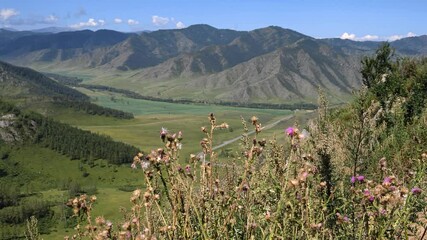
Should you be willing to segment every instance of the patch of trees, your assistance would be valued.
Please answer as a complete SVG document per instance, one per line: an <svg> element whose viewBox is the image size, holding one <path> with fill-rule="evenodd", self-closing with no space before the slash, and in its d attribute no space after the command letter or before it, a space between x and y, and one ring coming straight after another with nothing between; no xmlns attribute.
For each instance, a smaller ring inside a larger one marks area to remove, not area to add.
<svg viewBox="0 0 427 240"><path fill-rule="evenodd" d="M43 145L68 156L73 159L105 159L114 164L129 163L132 159L133 155L139 151L137 148L120 142L115 142L109 137L96 134L76 128L66 124L57 122L51 119L40 117L34 120L37 122L37 128L35 138L35 142Z"/></svg>
<svg viewBox="0 0 427 240"><path fill-rule="evenodd" d="M74 109L78 111L81 111L91 115L98 115L103 116L112 117L120 119L133 119L134 117L135 116L131 113L122 111L110 108L103 107L86 101L56 101L55 103L61 106L63 106Z"/></svg>
<svg viewBox="0 0 427 240"><path fill-rule="evenodd" d="M45 75L57 81L62 84L72 86L76 86L82 82L83 80L83 79L76 77L71 77L57 74L51 73L42 73Z"/></svg>
<svg viewBox="0 0 427 240"><path fill-rule="evenodd" d="M0 101L0 113L4 114L10 112L6 110L12 110L18 119L14 124L20 130L27 129L32 132L33 137L31 139L33 142L49 148L66 155L73 159L104 159L114 164L128 163L132 161L133 157L139 150L133 146L123 143L114 141L109 137L96 134L73 127L67 124L61 123L35 113L24 113L13 107L13 105Z"/></svg>
<svg viewBox="0 0 427 240"><path fill-rule="evenodd" d="M53 211L51 209L51 204L48 202L35 199L26 199L25 196L21 195L18 188L9 184L0 184L0 239L15 239L24 237L24 225L31 216L35 216L40 221L39 229L41 233L48 233L52 222L50 221L53 215Z"/></svg>
<svg viewBox="0 0 427 240"><path fill-rule="evenodd" d="M394 55L394 51L387 42L377 50L375 55L371 57L365 57L362 62L362 68L361 72L363 77L363 85L367 88L373 99L377 100L380 104L381 108L384 112L381 121L386 123L388 127L394 126L397 120L395 110L396 106L401 105L402 107L405 124L409 124L421 114L425 108L427 103L427 58L416 59L404 58L399 58Z"/></svg>
<svg viewBox="0 0 427 240"><path fill-rule="evenodd" d="M112 92L122 94L129 98L146 100L172 103L189 104L215 104L219 105L236 107L272 109L276 109L297 110L295 109L312 110L317 109L317 104L305 103L283 104L261 103L251 103L231 102L223 101L207 103L205 101L201 101L186 99L161 98L149 96L144 96L138 93L129 90L113 88L113 87L98 85L83 84L79 84L79 86L91 90L99 90Z"/></svg>

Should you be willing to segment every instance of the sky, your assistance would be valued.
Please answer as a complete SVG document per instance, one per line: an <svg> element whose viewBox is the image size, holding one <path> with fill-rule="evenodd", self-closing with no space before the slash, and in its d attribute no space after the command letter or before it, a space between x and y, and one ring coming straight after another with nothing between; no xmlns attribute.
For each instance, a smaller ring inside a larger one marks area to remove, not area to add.
<svg viewBox="0 0 427 240"><path fill-rule="evenodd" d="M0 0L0 27L21 30L30 30L54 26L71 28L76 30L87 29L95 30L102 29L109 29L126 32L183 28L196 24L208 24L216 28L248 31L273 25L291 29L316 38L327 38L338 37L361 41L366 40L387 40L392 41L403 37L423 35L427 34L427 0L422 0Z"/></svg>

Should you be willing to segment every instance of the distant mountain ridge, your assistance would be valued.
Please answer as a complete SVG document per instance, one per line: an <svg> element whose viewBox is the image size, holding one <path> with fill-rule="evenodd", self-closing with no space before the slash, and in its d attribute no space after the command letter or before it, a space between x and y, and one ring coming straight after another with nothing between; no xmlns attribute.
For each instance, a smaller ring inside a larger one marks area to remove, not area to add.
<svg viewBox="0 0 427 240"><path fill-rule="evenodd" d="M136 33L123 33L110 30L64 32L56 33L37 33L0 31L0 59L20 65L33 67L54 66L53 69L71 69L75 71L99 71L103 73L110 73L118 78L107 77L108 81L96 76L93 82L134 90L145 95L166 97L247 102L313 102L318 87L322 87L337 101L343 101L350 92L361 86L361 77L359 71L361 58L374 52L381 42L361 42L338 39L316 39L289 29L274 26L248 31L239 31L224 29L217 29L208 25L200 24L181 29ZM427 56L427 36L405 38L391 43L397 54L405 56Z"/></svg>

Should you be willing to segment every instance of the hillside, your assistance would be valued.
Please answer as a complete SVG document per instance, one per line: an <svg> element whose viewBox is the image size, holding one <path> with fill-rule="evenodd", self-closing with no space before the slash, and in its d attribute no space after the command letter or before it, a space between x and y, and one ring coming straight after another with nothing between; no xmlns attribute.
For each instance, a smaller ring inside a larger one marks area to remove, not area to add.
<svg viewBox="0 0 427 240"><path fill-rule="evenodd" d="M28 68L19 67L0 61L0 93L3 99L15 102L21 107L36 110L45 114L54 111L55 108L71 108L75 110L79 110L90 114L110 116L120 118L132 118L133 115L119 110L115 110L101 107L89 102L90 98L84 94L72 88L66 86L41 73Z"/></svg>
<svg viewBox="0 0 427 240"><path fill-rule="evenodd" d="M149 68L134 76L141 84L147 79L155 79L159 82L164 82L174 78L190 79L180 85L176 85L171 81L172 88L166 89L160 89L162 95L179 97L179 93L186 92L187 97L201 98L205 97L212 100L226 100L234 102L279 102L283 101L290 102L307 101L316 102L316 93L319 86L325 89L333 96L343 97L350 94L352 90L360 87L360 77L357 73L360 57L350 57L310 38L304 38L291 45L286 45L276 50L253 58L228 68L218 65L215 65L224 70L219 71L204 68L208 65L202 61L216 58L200 58L200 55L186 58L177 58L155 67ZM228 63L223 58L217 63ZM185 89L195 89L190 92ZM341 101L337 97L334 101ZM175 69L181 69L180 73Z"/></svg>
<svg viewBox="0 0 427 240"><path fill-rule="evenodd" d="M68 212L64 210L63 205L66 198L85 193L92 194L96 192L113 191L128 185L127 181L137 181L138 177L132 174L128 166L121 168L120 164L129 163L135 153L140 152L137 148L120 142L116 142L109 138L78 129L42 116L33 112L23 111L13 105L0 100L0 239L16 239L24 237L26 221L33 215L38 219L40 233L50 233L53 227L63 228L75 221ZM115 181L116 176L120 176L120 180Z"/></svg>
<svg viewBox="0 0 427 240"><path fill-rule="evenodd" d="M4 39L0 49L0 59L22 66L30 66L43 71L57 73L65 73L70 76L84 76L86 83L105 85L134 91L146 96L163 98L190 99L202 101L255 102L259 103L308 102L312 104L319 86L325 89L335 102L346 102L351 91L361 86L361 79L357 74L360 68L360 61L363 56L373 54L380 42L361 42L338 39L316 39L289 29L273 26L247 31L237 31L225 29L217 29L208 25L199 24L182 29L164 30L138 33L122 33L108 30L49 33L14 33L12 38L10 32L0 32L0 39ZM421 36L401 39L391 43L399 56L423 56L427 54L427 36Z"/></svg>

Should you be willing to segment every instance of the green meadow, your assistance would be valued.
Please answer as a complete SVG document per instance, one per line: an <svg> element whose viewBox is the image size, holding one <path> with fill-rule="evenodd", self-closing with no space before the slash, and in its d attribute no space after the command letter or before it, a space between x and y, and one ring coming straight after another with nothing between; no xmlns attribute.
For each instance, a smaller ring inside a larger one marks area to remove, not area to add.
<svg viewBox="0 0 427 240"><path fill-rule="evenodd" d="M279 139L284 138L283 129L297 122L305 122L308 115L304 112L297 111L241 108L213 105L180 104L142 100L127 98L115 93L78 89L91 97L92 102L102 106L121 110L133 113L135 118L130 120L91 115L70 110L56 109L51 117L62 122L68 123L82 129L109 136L116 140L131 144L146 152L163 146L159 134L162 127L172 132L182 131L184 136L183 145L180 155L180 160L183 165L187 163L190 154L201 152L199 141L206 136L199 129L203 126L209 127L208 114L214 112L218 123L226 122L230 125L229 129L215 130L214 145L218 145L225 141L241 136L243 129L242 118L249 124L248 128L252 130L249 119L256 115L264 126L277 122L276 125L262 132L260 137L270 138L275 136ZM64 217L67 210L63 203L70 197L70 189L77 188L89 194L96 194L99 200L96 204L94 214L102 215L107 219L119 222L124 215L118 209L130 207L129 197L132 190L144 186L143 175L140 169L134 170L130 168L130 163L119 166L110 164L103 160L86 161L78 160L71 160L67 157L51 150L40 147L13 147L7 150L11 152L9 160L15 164L20 175L18 184L33 197L44 199L54 203L55 216L53 220L56 224L49 235L43 235L43 239L58 239L75 232ZM237 161L232 156L240 156L239 140L216 151L223 161ZM278 121L293 114L295 116L285 121Z"/></svg>
<svg viewBox="0 0 427 240"><path fill-rule="evenodd" d="M243 132L243 126L241 118L248 122L252 116L257 116L264 126L277 121L294 113L294 111L284 110L241 108L213 105L181 104L152 101L128 98L115 93L100 91L92 91L85 89L78 89L92 97L94 103L103 106L133 113L136 118L129 120L114 119L98 116L77 115L70 112L64 112L56 116L56 119L70 124L86 130L110 136L116 140L131 144L146 152L163 146L159 136L161 128L165 128L172 132L182 131L184 135L183 148L180 155L185 158L192 153L196 153L200 151L200 147L198 143L205 135L199 130L202 126L209 127L208 114L212 112L215 114L218 123L225 122L230 125L230 129L218 130L215 131L215 140L214 145L218 145L227 140L240 136ZM283 129L296 120L294 119L282 122L262 134L266 136L279 135L283 134ZM302 115L301 111L298 115Z"/></svg>

